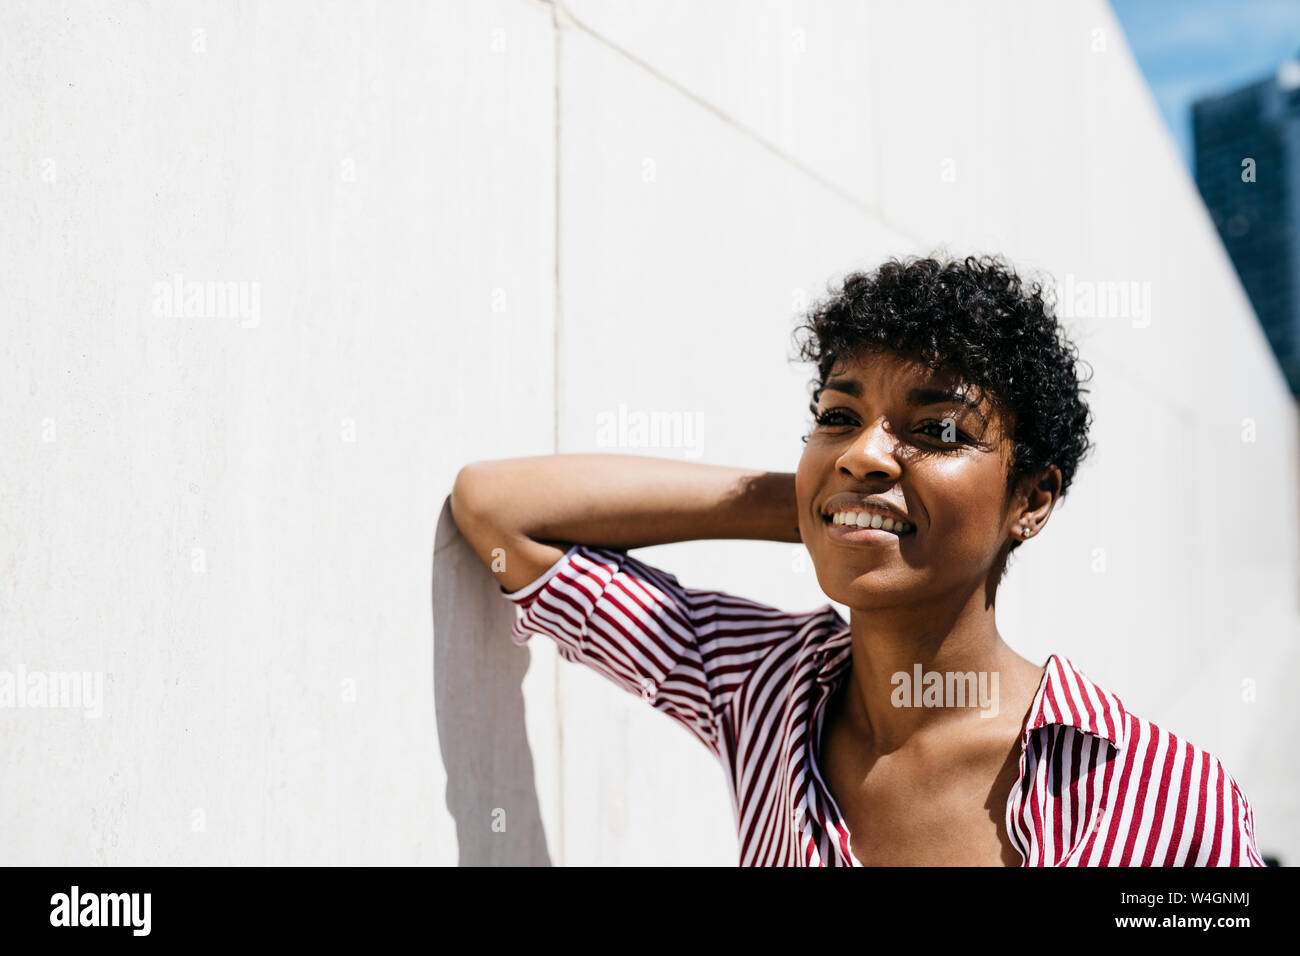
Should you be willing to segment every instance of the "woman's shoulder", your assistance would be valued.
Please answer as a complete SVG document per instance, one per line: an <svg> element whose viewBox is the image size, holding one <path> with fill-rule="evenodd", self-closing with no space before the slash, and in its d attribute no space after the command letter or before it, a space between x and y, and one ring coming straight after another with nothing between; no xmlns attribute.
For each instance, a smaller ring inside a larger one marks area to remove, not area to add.
<svg viewBox="0 0 1300 956"><path fill-rule="evenodd" d="M1142 834L1169 853L1172 859L1192 865L1222 865L1225 859L1250 865L1263 865L1255 845L1253 811L1242 788L1221 759L1173 731L1131 710L1119 697L1085 676L1067 657L1052 654L1039 702L1037 724L1070 727L1107 743L1095 757L1076 757L1057 749L1059 760L1070 764L1080 773L1101 773L1108 782L1106 802L1116 828L1123 819L1136 837Z"/></svg>
<svg viewBox="0 0 1300 956"><path fill-rule="evenodd" d="M1236 783L1218 758L1162 725L1130 709L1120 697L1091 679L1068 658L1054 653L1049 659L1042 689L1036 702L1033 726L1055 724L1072 727L1106 740L1120 752L1140 781L1156 776L1167 779L1177 770L1195 767L1203 779L1236 788Z"/></svg>

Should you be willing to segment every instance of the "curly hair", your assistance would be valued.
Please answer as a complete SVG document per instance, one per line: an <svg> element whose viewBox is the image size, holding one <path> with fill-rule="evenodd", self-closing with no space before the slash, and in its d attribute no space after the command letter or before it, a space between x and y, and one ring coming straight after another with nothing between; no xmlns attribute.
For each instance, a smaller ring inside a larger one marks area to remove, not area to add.
<svg viewBox="0 0 1300 956"><path fill-rule="evenodd" d="M818 376L813 382L813 412L836 361L862 351L891 352L920 359L931 371L954 372L966 383L979 389L1003 415L1013 438L1012 462L1008 470L1007 492L1024 477L1040 473L1054 463L1062 473L1061 496L1069 489L1079 463L1093 447L1087 436L1092 414L1080 395L1086 391L1078 374L1078 350L1066 337L1039 282L1024 283L1010 264L998 256L969 256L963 259L891 258L871 273L855 272L844 278L842 288L812 306L794 333L799 359L816 364Z"/></svg>

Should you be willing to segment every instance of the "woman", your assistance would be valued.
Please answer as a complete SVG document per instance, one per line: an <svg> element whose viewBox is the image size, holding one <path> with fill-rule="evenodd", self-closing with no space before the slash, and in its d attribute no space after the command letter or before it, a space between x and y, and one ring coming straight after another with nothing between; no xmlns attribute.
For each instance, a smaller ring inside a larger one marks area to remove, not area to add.
<svg viewBox="0 0 1300 956"><path fill-rule="evenodd" d="M1037 285L1025 285L1000 258L891 260L871 274L852 274L800 327L800 356L816 365L812 428L795 475L619 455L569 455L471 464L457 475L451 506L460 530L523 612L514 629L515 644L546 633L566 659L586 664L680 722L719 758L729 779L744 865L1261 865L1249 802L1218 760L1132 713L1058 654L1038 665L1010 649L997 630L994 599L1011 553L1043 531L1090 446L1076 358ZM686 588L675 577L627 555L626 549L706 537L803 541L825 595L851 609L847 625L831 605L797 615L723 592Z"/></svg>

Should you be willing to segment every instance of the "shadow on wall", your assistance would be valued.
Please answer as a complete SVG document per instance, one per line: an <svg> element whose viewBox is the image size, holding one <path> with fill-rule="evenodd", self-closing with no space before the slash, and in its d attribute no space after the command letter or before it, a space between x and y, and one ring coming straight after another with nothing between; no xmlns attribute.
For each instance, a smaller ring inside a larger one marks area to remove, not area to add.
<svg viewBox="0 0 1300 956"><path fill-rule="evenodd" d="M461 535L452 520L449 500L445 500L438 522L434 550L432 588L434 635L434 690L438 740L447 779L446 804L456 823L460 866L551 866L537 798L532 758L526 735L524 701L521 684L528 666L528 652L514 645L509 637L514 621L514 606L503 598L498 584Z"/></svg>

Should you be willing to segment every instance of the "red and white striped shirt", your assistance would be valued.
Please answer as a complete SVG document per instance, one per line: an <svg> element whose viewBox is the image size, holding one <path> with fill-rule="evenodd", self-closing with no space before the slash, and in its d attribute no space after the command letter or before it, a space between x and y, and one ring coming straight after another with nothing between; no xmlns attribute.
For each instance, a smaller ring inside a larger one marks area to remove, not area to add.
<svg viewBox="0 0 1300 956"><path fill-rule="evenodd" d="M850 628L831 604L807 613L790 613L723 592L683 588L674 576L615 549L578 545L529 586L505 595L521 608L511 640L521 646L536 632L553 638L562 658L587 665L681 723L719 758L726 770L739 836L741 865L862 866L851 852L849 832L815 760L826 703L850 668ZM1064 657L1053 654L1025 722L1019 773L1006 807L1007 832L1028 866L1264 866L1255 841L1253 812L1237 784L1216 758L1126 710L1118 698L1093 684Z"/></svg>

